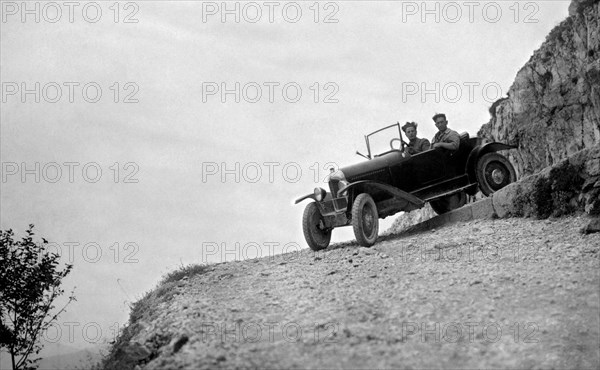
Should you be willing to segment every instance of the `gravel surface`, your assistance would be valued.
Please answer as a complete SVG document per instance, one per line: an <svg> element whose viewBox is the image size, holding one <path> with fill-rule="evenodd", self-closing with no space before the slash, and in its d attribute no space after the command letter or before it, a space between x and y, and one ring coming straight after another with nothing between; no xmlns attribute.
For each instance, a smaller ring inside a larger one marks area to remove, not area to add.
<svg viewBox="0 0 600 370"><path fill-rule="evenodd" d="M206 273L180 281L172 298L138 323L144 329L131 340L152 348L156 355L143 368L229 368L233 367L304 368L600 368L599 233L584 235L579 231L587 222L586 217L573 217L549 220L517 219L479 220L451 225L424 233L383 237L373 248L363 248L351 243L333 245L323 252L303 251L260 259L212 265Z"/></svg>

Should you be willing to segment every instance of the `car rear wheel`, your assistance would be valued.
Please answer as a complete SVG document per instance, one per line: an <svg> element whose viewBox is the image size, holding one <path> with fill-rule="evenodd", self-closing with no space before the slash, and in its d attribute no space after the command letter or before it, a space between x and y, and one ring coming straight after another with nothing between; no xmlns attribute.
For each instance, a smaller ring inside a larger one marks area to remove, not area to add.
<svg viewBox="0 0 600 370"><path fill-rule="evenodd" d="M353 230L357 241L361 246L369 247L373 245L378 237L379 219L376 204L370 195L365 193L361 193L356 198L353 204L352 211L352 222Z"/></svg>
<svg viewBox="0 0 600 370"><path fill-rule="evenodd" d="M483 194L487 196L501 189L512 182L516 181L516 173L513 166L506 157L494 152L483 155L477 162L476 174L479 187Z"/></svg>
<svg viewBox="0 0 600 370"><path fill-rule="evenodd" d="M303 214L303 231L305 239L308 245L312 250L316 251L324 249L329 245L331 237L332 229L324 229L323 218L315 202L310 202L306 207Z"/></svg>
<svg viewBox="0 0 600 370"><path fill-rule="evenodd" d="M457 193L440 198L436 200L431 201L430 204L432 208L438 215L446 213L453 210L461 207L466 204L467 198L466 193L463 191Z"/></svg>

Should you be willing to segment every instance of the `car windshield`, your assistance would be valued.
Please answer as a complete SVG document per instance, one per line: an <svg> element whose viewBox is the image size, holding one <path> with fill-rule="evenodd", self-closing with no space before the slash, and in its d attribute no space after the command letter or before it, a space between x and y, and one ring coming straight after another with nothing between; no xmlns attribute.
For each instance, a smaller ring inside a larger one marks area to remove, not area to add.
<svg viewBox="0 0 600 370"><path fill-rule="evenodd" d="M370 153L372 157L394 149L400 149L400 142L397 140L394 143L393 149L390 145L391 140L400 138L400 129L398 124L394 124L372 133L367 136L368 141L370 149Z"/></svg>

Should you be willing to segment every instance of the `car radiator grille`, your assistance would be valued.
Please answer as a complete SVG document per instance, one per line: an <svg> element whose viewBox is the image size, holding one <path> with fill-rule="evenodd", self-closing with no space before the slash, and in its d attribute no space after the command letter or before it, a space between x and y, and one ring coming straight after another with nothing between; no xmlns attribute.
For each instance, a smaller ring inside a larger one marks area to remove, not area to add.
<svg viewBox="0 0 600 370"><path fill-rule="evenodd" d="M329 183L330 191L332 195L334 198L338 196L337 193L339 189L339 181L337 180L331 180Z"/></svg>

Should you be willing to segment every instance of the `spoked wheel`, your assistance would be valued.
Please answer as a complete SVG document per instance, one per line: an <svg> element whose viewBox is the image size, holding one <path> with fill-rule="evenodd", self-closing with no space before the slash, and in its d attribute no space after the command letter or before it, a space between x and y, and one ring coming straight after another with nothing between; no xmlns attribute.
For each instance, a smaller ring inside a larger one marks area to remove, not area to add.
<svg viewBox="0 0 600 370"><path fill-rule="evenodd" d="M512 182L516 181L516 173L512 165L507 158L497 153L487 153L480 158L477 163L476 175L479 187L483 194L487 196L501 189Z"/></svg>
<svg viewBox="0 0 600 370"><path fill-rule="evenodd" d="M431 201L430 204L432 208L438 215L446 213L453 210L461 207L466 204L467 198L466 192L462 191L436 200Z"/></svg>
<svg viewBox="0 0 600 370"><path fill-rule="evenodd" d="M374 201L370 195L362 192L354 201L352 209L352 222L353 230L357 241L361 246L369 247L373 245L378 237L379 221L378 213L376 205Z"/></svg>
<svg viewBox="0 0 600 370"><path fill-rule="evenodd" d="M321 214L316 203L312 202L306 205L303 215L303 231L305 239L308 245L312 250L316 251L324 249L329 245L331 237L332 229L325 228L322 215Z"/></svg>

